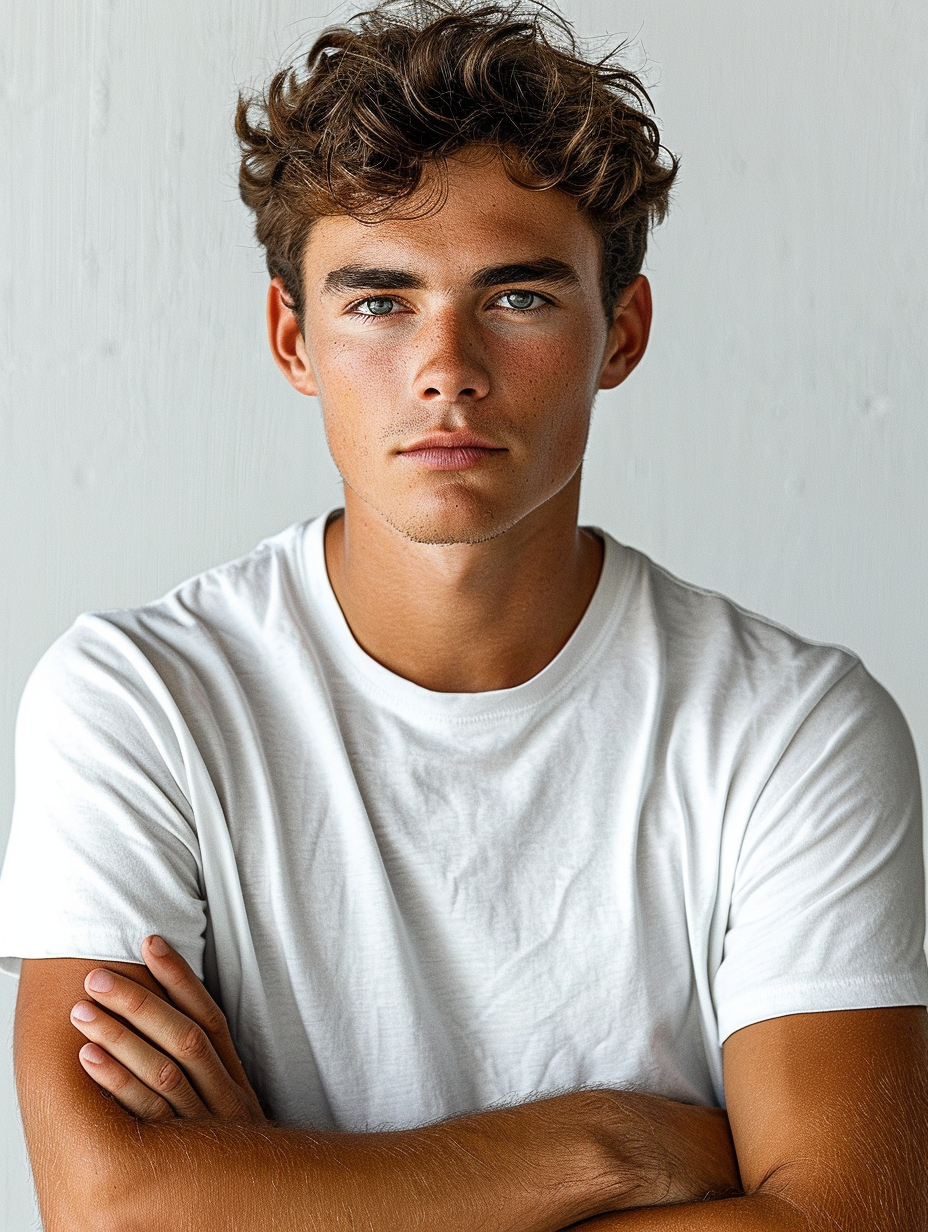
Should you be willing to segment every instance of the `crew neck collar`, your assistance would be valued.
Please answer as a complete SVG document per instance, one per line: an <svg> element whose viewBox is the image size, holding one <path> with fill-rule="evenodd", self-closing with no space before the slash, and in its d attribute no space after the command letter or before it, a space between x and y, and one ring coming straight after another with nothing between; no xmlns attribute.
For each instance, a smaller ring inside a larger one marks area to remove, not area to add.
<svg viewBox="0 0 928 1232"><path fill-rule="evenodd" d="M464 723L510 717L550 701L563 692L594 658L608 636L622 618L634 571L634 554L599 528L589 527L604 542L604 557L599 581L581 620L561 650L543 669L527 681L510 688L467 693L432 691L391 671L366 653L354 638L332 588L325 563L324 536L329 522L344 511L338 506L303 525L299 554L303 581L313 615L331 649L334 662L356 686L380 704L418 721L427 716L430 722Z"/></svg>

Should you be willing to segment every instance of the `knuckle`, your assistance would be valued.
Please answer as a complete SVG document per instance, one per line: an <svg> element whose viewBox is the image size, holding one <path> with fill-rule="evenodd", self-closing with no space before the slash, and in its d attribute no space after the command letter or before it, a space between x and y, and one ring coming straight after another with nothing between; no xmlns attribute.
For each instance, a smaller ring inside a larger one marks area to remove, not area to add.
<svg viewBox="0 0 928 1232"><path fill-rule="evenodd" d="M184 1075L180 1068L173 1061L167 1060L159 1069L156 1080L157 1090L168 1092L176 1091L185 1081Z"/></svg>
<svg viewBox="0 0 928 1232"><path fill-rule="evenodd" d="M120 1066L109 1066L109 1071L106 1076L107 1086L113 1095L117 1095L132 1086L132 1080L129 1074Z"/></svg>
<svg viewBox="0 0 928 1232"><path fill-rule="evenodd" d="M190 1024L187 1028L183 1029L178 1038L176 1048L176 1055L187 1061L200 1061L206 1059L211 1053L211 1046L205 1032L197 1024Z"/></svg>
<svg viewBox="0 0 928 1232"><path fill-rule="evenodd" d="M173 1113L169 1105L157 1095L150 1093L139 1101L139 1107L133 1114L144 1120L161 1120L173 1118Z"/></svg>
<svg viewBox="0 0 928 1232"><path fill-rule="evenodd" d="M227 1030L227 1022L225 1014L214 1002L210 1001L209 1005L205 1007L201 1016L203 1029L210 1035L220 1035Z"/></svg>
<svg viewBox="0 0 928 1232"><path fill-rule="evenodd" d="M120 1042L129 1033L125 1027L115 1019L108 1016L104 1020L101 1016L99 1033L101 1038L104 1040L107 1046L118 1046Z"/></svg>
<svg viewBox="0 0 928 1232"><path fill-rule="evenodd" d="M132 985L131 989L126 990L123 1001L123 1012L130 1016L134 1015L142 1011L148 1003L151 995L145 990L136 985Z"/></svg>

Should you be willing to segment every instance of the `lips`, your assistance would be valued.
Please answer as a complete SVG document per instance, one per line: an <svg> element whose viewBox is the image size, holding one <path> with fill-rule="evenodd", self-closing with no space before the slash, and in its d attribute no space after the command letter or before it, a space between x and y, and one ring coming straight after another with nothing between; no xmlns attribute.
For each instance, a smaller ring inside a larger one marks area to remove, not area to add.
<svg viewBox="0 0 928 1232"><path fill-rule="evenodd" d="M459 470L468 469L497 455L505 453L506 449L471 433L459 432L430 434L397 451L400 457L434 470Z"/></svg>

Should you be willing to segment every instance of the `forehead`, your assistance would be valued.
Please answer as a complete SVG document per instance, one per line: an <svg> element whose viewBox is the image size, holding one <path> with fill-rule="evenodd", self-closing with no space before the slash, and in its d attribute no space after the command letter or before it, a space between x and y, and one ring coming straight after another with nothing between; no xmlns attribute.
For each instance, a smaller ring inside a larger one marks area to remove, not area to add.
<svg viewBox="0 0 928 1232"><path fill-rule="evenodd" d="M578 209L574 199L557 190L530 190L512 182L497 158L464 155L448 160L445 179L446 193L441 208L419 219L387 219L369 224L344 215L322 217L312 227L304 254L304 271L310 284L324 279L329 270L348 263L368 266L381 265L414 270L428 281L455 281L469 277L473 271L488 266L550 258L571 265L583 281L598 289L601 267L601 241L586 215ZM434 190L437 171L427 171L422 192Z"/></svg>

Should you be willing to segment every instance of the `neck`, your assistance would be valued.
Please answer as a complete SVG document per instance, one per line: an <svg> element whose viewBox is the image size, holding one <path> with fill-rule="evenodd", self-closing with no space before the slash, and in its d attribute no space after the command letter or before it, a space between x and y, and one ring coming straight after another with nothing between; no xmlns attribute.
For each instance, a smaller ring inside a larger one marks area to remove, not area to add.
<svg viewBox="0 0 928 1232"><path fill-rule="evenodd" d="M564 490L500 536L480 544L430 545L408 541L375 511L346 488L344 516L328 525L325 543L326 566L337 599L358 644L384 667L424 687L441 692L476 692L513 687L535 676L556 656L574 631L591 599L601 571L603 551L600 539L578 528L579 473Z"/></svg>

